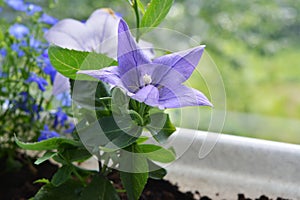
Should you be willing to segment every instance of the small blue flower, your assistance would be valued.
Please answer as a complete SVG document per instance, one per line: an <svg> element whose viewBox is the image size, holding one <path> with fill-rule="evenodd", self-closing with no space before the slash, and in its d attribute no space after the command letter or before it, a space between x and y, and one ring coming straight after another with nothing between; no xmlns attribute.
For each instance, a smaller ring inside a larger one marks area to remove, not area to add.
<svg viewBox="0 0 300 200"><path fill-rule="evenodd" d="M56 137L60 137L60 136L57 132L53 131L50 131L47 125L44 125L44 130L41 130L40 132L40 136L38 137L38 141L41 141Z"/></svg>
<svg viewBox="0 0 300 200"><path fill-rule="evenodd" d="M47 49L41 54L43 55L40 55L38 59L39 59L40 63L39 61L39 65L42 69L43 68L44 73L50 76L51 82L52 83L53 83L57 72L56 70L51 64L48 54L48 50Z"/></svg>
<svg viewBox="0 0 300 200"><path fill-rule="evenodd" d="M22 39L23 38L30 33L30 32L29 28L22 24L19 24L17 23L15 24L11 26L10 25L9 31L10 35L11 35L18 39Z"/></svg>
<svg viewBox="0 0 300 200"><path fill-rule="evenodd" d="M39 6L31 3L26 3L22 0L5 0L5 3L10 7L17 11L27 12L25 13L30 16L37 12L41 12L42 11L42 7Z"/></svg>
<svg viewBox="0 0 300 200"><path fill-rule="evenodd" d="M8 74L7 73L2 71L1 69L0 71L0 78L7 78L8 76ZM3 90L3 87L2 88Z"/></svg>
<svg viewBox="0 0 300 200"><path fill-rule="evenodd" d="M54 113L54 125L53 125L55 129L59 124L62 126L64 126L66 121L68 120L68 117L66 113L61 110L63 109L59 107L56 113Z"/></svg>
<svg viewBox="0 0 300 200"><path fill-rule="evenodd" d="M47 24L52 25L56 24L58 21L58 19L51 16L45 13L43 13L39 20L39 21Z"/></svg>
<svg viewBox="0 0 300 200"><path fill-rule="evenodd" d="M38 86L40 90L44 92L45 90L45 86L49 85L48 84L47 81L43 78L38 76L34 73L31 73L30 77L25 81L29 83L35 82Z"/></svg>
<svg viewBox="0 0 300 200"><path fill-rule="evenodd" d="M75 127L74 123L70 123L69 126L70 127L63 132L65 133L69 134L67 133L72 133L74 131Z"/></svg>
<svg viewBox="0 0 300 200"><path fill-rule="evenodd" d="M30 16L36 13L36 12L40 12L42 11L42 7L39 6L31 3L27 3L26 5L27 9L26 10L26 14Z"/></svg>
<svg viewBox="0 0 300 200"><path fill-rule="evenodd" d="M6 49L2 48L0 50L0 54L2 57L6 57L7 53Z"/></svg>
<svg viewBox="0 0 300 200"><path fill-rule="evenodd" d="M44 73L50 76L51 81L53 84L55 76L57 72L54 67L50 64L46 64L44 68L43 69Z"/></svg>
<svg viewBox="0 0 300 200"><path fill-rule="evenodd" d="M35 117L32 119L39 119L40 117L39 112L43 110L44 109L40 106L36 104L35 105L35 100L27 93L29 92L22 91L24 92L20 92L19 94L21 98L18 101L14 100L13 103L15 104L15 108L17 108L21 110L26 112L27 114L36 115L36 118Z"/></svg>
<svg viewBox="0 0 300 200"><path fill-rule="evenodd" d="M30 47L36 50L41 50L42 46L43 48L43 43L40 41L34 38L34 36L30 36L29 45Z"/></svg>
<svg viewBox="0 0 300 200"><path fill-rule="evenodd" d="M60 101L62 106L70 107L72 102L72 101L71 97L70 92L66 91L66 92L61 93L57 95L56 94L56 99Z"/></svg>
<svg viewBox="0 0 300 200"><path fill-rule="evenodd" d="M15 43L11 45L11 49L17 53L18 57L21 57L25 55L25 53L22 49L21 47L22 47L25 45L21 43Z"/></svg>
<svg viewBox="0 0 300 200"><path fill-rule="evenodd" d="M26 11L27 7L23 0L5 0L5 2L7 5L15 10L20 11L24 11L22 12Z"/></svg>

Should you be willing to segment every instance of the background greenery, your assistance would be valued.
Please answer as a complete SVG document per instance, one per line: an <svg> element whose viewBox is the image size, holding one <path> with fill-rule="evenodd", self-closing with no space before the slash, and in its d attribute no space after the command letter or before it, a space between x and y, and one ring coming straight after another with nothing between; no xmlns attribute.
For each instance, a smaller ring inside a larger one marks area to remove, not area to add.
<svg viewBox="0 0 300 200"><path fill-rule="evenodd" d="M166 19L160 27L172 29L184 33L200 43L206 45L206 51L215 63L222 76L226 91L227 116L224 127L223 132L238 135L295 143L300 143L300 97L299 93L300 83L300 63L299 59L300 51L299 45L300 25L300 4L298 0L247 0L243 1L237 0L175 0L174 5ZM129 23L130 27L135 27L133 11L129 8L127 0L114 0L110 1L100 0L53 0L49 1L43 0L32 1L44 5L51 5L48 13L60 19L69 18L84 20L97 8L110 7L123 16ZM202 109L203 115L197 128L206 129L209 125L210 112L206 109ZM207 89L201 78L193 77L192 85L208 94ZM187 117L193 119L196 112L192 109L186 111L190 113ZM181 124L182 127L195 128L188 123ZM173 119L178 122L177 113L174 111ZM200 68L205 68L204 63Z"/></svg>

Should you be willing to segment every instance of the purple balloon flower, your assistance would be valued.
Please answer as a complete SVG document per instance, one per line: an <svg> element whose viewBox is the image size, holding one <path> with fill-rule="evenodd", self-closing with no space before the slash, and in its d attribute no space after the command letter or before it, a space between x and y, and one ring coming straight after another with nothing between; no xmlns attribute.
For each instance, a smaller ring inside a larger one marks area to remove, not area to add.
<svg viewBox="0 0 300 200"><path fill-rule="evenodd" d="M149 57L145 54L143 50L139 48L131 34L125 21L121 19L118 28L118 62L119 66L114 66L99 70L91 70L79 71L78 73L86 74L99 79L112 85L123 88L130 97L140 102L144 102L145 104L163 109L166 108L175 108L187 106L212 106L208 99L201 92L183 85L182 83L186 81L191 75L198 63L204 50L204 46L200 46L184 51L174 53L159 57L151 61Z"/></svg>
<svg viewBox="0 0 300 200"><path fill-rule="evenodd" d="M81 51L96 52L105 54L113 58L117 57L116 56L117 48L117 42L114 37L116 35L119 18L115 16L112 10L108 9L98 9L92 13L88 20L84 23L73 19L64 19L55 24L54 26L45 33L45 37L48 42L61 47ZM69 79L57 72L53 84L53 95L57 95L66 91L70 91L70 86Z"/></svg>
<svg viewBox="0 0 300 200"><path fill-rule="evenodd" d="M50 131L47 125L44 125L44 130L40 131L40 135L38 139L38 141L46 140L52 138L56 137L60 137L60 136L57 132L53 131Z"/></svg>
<svg viewBox="0 0 300 200"><path fill-rule="evenodd" d="M111 9L103 8L105 9L99 9L93 12L89 18L84 22L79 21L72 19L64 19L55 24L51 29L45 33L45 37L48 42L60 47L70 49L81 51L102 53L112 58L117 59L117 37L118 27L120 16L116 15ZM69 80L65 77L59 73L56 74L53 85L53 94L56 95L63 92L70 90ZM147 54L151 57L153 57L152 44L148 43L144 41L140 41L141 45L147 48Z"/></svg>

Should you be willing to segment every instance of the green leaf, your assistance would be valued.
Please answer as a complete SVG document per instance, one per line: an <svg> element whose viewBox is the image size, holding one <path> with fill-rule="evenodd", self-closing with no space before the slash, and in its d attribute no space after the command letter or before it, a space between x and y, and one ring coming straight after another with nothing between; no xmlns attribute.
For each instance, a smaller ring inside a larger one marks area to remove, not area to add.
<svg viewBox="0 0 300 200"><path fill-rule="evenodd" d="M64 151L60 153L63 155L64 159L65 158L70 162L76 162L74 161L80 162L84 161L88 159L92 156L90 152L85 148L67 148L69 149L64 149Z"/></svg>
<svg viewBox="0 0 300 200"><path fill-rule="evenodd" d="M83 189L81 184L79 182L72 180L70 180L65 183L57 187L56 187L51 184L47 184L42 187L34 197L34 200L75 200L79 199L81 190Z"/></svg>
<svg viewBox="0 0 300 200"><path fill-rule="evenodd" d="M44 178L40 179L37 180L33 182L35 183L40 183L49 184L50 182L48 179Z"/></svg>
<svg viewBox="0 0 300 200"><path fill-rule="evenodd" d="M146 29L141 29L141 33L144 33L150 31L152 27L153 28L159 25L166 16L168 13L173 3L173 0L151 0L150 4L146 10L141 22L141 28L145 28Z"/></svg>
<svg viewBox="0 0 300 200"><path fill-rule="evenodd" d="M70 177L73 170L74 169L72 165L65 165L58 169L58 170L54 175L51 180L51 183L55 186L59 186L67 181Z"/></svg>
<svg viewBox="0 0 300 200"><path fill-rule="evenodd" d="M82 141L90 151L95 152L95 153L99 151L99 148L108 152L113 151L117 149L126 147L134 143L142 133L142 127L136 126L132 124L127 123L126 126L120 126L116 122L113 116L107 116L109 117L104 117L95 122L91 124L87 127L80 130L78 132Z"/></svg>
<svg viewBox="0 0 300 200"><path fill-rule="evenodd" d="M168 114L161 112L156 112L154 113L150 113L150 117L151 121L146 127L150 132L155 139L160 143L162 143L166 141L172 134L172 133L176 131L176 127L171 122Z"/></svg>
<svg viewBox="0 0 300 200"><path fill-rule="evenodd" d="M162 179L167 173L167 171L163 168L159 166L153 162L149 160L148 159L149 173L149 178L155 179L158 180Z"/></svg>
<svg viewBox="0 0 300 200"><path fill-rule="evenodd" d="M116 147L122 148L126 147L134 143L142 133L142 127L131 124L130 123L125 126L118 124L113 116L108 116L110 117L106 117L99 119L99 123L102 130L111 143L106 144L105 148L114 148L112 144L118 146Z"/></svg>
<svg viewBox="0 0 300 200"><path fill-rule="evenodd" d="M128 199L135 200L139 199L140 196L147 182L148 178L148 164L147 159L143 156L138 154L139 150L138 151L138 146L134 144L127 148L126 147L127 152L126 153L122 152L121 156L120 165L120 177L123 185L126 190L128 198Z"/></svg>
<svg viewBox="0 0 300 200"><path fill-rule="evenodd" d="M149 139L147 136L140 136L136 141L137 144L141 144L145 142Z"/></svg>
<svg viewBox="0 0 300 200"><path fill-rule="evenodd" d="M57 152L51 152L47 151L43 156L37 159L34 163L34 164L38 165L51 158L55 156L56 154L57 156Z"/></svg>
<svg viewBox="0 0 300 200"><path fill-rule="evenodd" d="M144 153L144 154L148 159L159 162L164 163L168 163L174 161L176 158L175 153L174 155L173 151L165 149L165 148L156 145L150 144L140 144L139 146L140 152Z"/></svg>
<svg viewBox="0 0 300 200"><path fill-rule="evenodd" d="M148 173L134 173L124 172L120 172L120 175L122 183L126 190L128 198L134 200L140 199L139 198L147 182L148 178Z"/></svg>
<svg viewBox="0 0 300 200"><path fill-rule="evenodd" d="M145 14L145 8L143 4L140 0L136 0L136 1L138 5L139 10L140 10L143 15Z"/></svg>
<svg viewBox="0 0 300 200"><path fill-rule="evenodd" d="M112 66L116 66L117 62L113 59L108 57L105 55L92 52L85 52L73 50L66 49L59 47L55 46L51 46L48 50L49 57L52 65L54 66L56 70L65 76L72 79L80 79L87 80L85 79L91 80L91 77L81 74L75 74L80 70L96 70L101 69L105 67Z"/></svg>
<svg viewBox="0 0 300 200"><path fill-rule="evenodd" d="M82 192L81 197L80 196L79 200L90 200L94 199L101 200L118 200L120 199L115 189L109 180L108 180L102 176L96 174L90 184L87 187L86 186Z"/></svg>
<svg viewBox="0 0 300 200"><path fill-rule="evenodd" d="M64 138L52 138L38 142L28 143L22 142L15 137L15 140L18 146L24 149L29 150L38 150L36 151L45 150L51 150L59 148L59 146L66 144L72 145L75 146L79 146L82 144L78 142L70 139Z"/></svg>

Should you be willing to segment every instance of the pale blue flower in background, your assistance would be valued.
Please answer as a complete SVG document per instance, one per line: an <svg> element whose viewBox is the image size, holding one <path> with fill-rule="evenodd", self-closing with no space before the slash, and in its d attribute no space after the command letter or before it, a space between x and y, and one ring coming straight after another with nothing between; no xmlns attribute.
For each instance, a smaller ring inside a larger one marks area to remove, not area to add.
<svg viewBox="0 0 300 200"><path fill-rule="evenodd" d="M10 7L15 10L18 11L26 12L26 14L30 16L36 13L37 12L41 12L43 8L35 4L31 3L27 3L22 0L5 0L4 2Z"/></svg>
<svg viewBox="0 0 300 200"><path fill-rule="evenodd" d="M63 93L58 93L60 94L56 95L56 99L59 100L62 106L69 107L72 105L72 101L71 97L70 92L61 92Z"/></svg>
<svg viewBox="0 0 300 200"><path fill-rule="evenodd" d="M27 10L27 7L23 0L5 0L4 2L9 6L15 10L19 11L23 11L23 12Z"/></svg>
<svg viewBox="0 0 300 200"><path fill-rule="evenodd" d="M63 111L61 107L60 106L54 114L54 123L53 125L55 129L58 125L64 126L66 121L68 120L68 118L67 114Z"/></svg>
<svg viewBox="0 0 300 200"><path fill-rule="evenodd" d="M58 133L54 131L50 131L48 126L46 125L44 125L44 129L40 131L40 136L38 137L38 141L41 141L46 140L51 138L60 137L60 133L59 135Z"/></svg>
<svg viewBox="0 0 300 200"><path fill-rule="evenodd" d="M43 78L36 75L35 73L31 72L30 77L25 81L29 83L35 82L38 86L39 89L44 92L46 90L45 87L46 86L48 85L47 81Z"/></svg>
<svg viewBox="0 0 300 200"><path fill-rule="evenodd" d="M32 15L36 13L37 12L41 12L43 10L42 7L39 6L31 3L26 3L26 11L25 11L27 15L31 16Z"/></svg>
<svg viewBox="0 0 300 200"><path fill-rule="evenodd" d="M42 22L47 24L52 25L56 24L58 21L58 19L49 15L45 13L43 13L40 18L39 21L40 22Z"/></svg>
<svg viewBox="0 0 300 200"><path fill-rule="evenodd" d="M29 28L22 24L16 23L14 25L10 26L9 31L10 35L14 36L17 39L21 39L28 35L29 35L30 31Z"/></svg>
<svg viewBox="0 0 300 200"><path fill-rule="evenodd" d="M11 49L17 53L18 57L21 57L25 55L25 53L22 48L22 47L26 46L26 42L24 41L19 42L21 43L14 43L11 45Z"/></svg>

